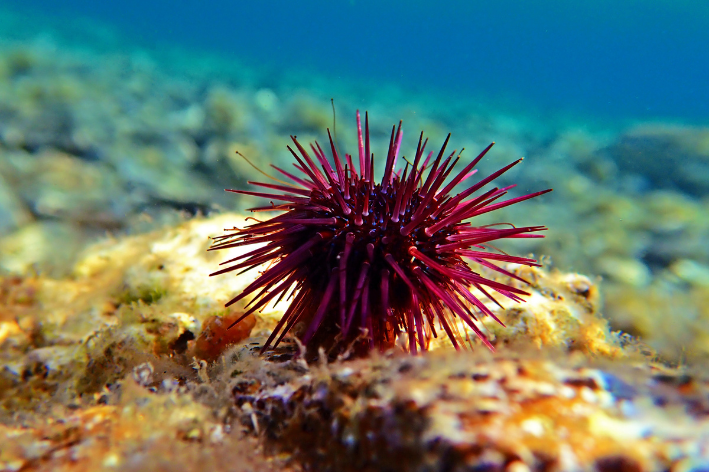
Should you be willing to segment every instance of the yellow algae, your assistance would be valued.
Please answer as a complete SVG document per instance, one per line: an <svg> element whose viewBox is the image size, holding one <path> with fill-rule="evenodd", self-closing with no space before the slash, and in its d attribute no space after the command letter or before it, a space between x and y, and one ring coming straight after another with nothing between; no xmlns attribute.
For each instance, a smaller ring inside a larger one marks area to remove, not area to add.
<svg viewBox="0 0 709 472"><path fill-rule="evenodd" d="M4 341L10 336L15 336L21 334L21 331L18 324L15 322L4 321L0 323L0 345Z"/></svg>
<svg viewBox="0 0 709 472"><path fill-rule="evenodd" d="M485 333L496 343L506 345L511 343L530 344L540 349L543 348L579 350L588 354L612 357L625 356L616 336L612 334L607 321L600 313L600 302L597 285L584 275L533 268L509 266L514 272L529 281L532 285L526 285L507 279L503 283L512 283L530 293L523 302L518 303L498 295L495 299L502 305L502 309L487 299L481 293L473 293L484 302L505 325L504 327L489 317L482 318ZM464 333L470 340L477 337L468 326L457 318L455 324L460 332ZM447 348L449 342L441 337L432 341L431 349ZM495 276L488 272L485 276Z"/></svg>

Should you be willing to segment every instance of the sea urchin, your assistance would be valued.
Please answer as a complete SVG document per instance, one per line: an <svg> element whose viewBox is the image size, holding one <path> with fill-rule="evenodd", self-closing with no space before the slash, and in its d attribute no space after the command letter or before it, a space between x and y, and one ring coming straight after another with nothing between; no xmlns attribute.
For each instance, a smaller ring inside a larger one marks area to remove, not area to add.
<svg viewBox="0 0 709 472"><path fill-rule="evenodd" d="M527 293L517 287L486 278L472 269L466 260L524 282L521 278L494 263L501 262L537 266L535 259L513 256L491 249L487 244L498 239L536 237L545 226L515 227L510 224L475 226L466 220L544 194L550 189L502 201L498 201L512 187L481 189L520 162L521 158L454 195L451 191L477 172L473 169L494 143L485 148L476 158L448 180L460 157L455 151L444 158L450 133L434 159L432 151L424 158L427 142L421 133L413 163L396 170L402 136L401 125L393 127L381 183L374 180L374 157L370 150L368 115L363 134L359 111L357 115L359 158L357 167L348 153L343 161L330 135L331 163L318 143L309 145L317 163L293 135L295 150L288 145L300 177L272 165L293 184L248 183L280 192L268 193L239 190L227 191L271 199L271 205L250 209L254 212L280 211L285 213L240 229L235 228L214 239L210 251L252 245L256 248L221 264L229 266L210 275L249 270L269 263L257 279L229 302L227 306L255 293L242 318L286 297L292 301L262 349L275 346L292 330L310 350L322 347L332 353L353 345L360 352L389 348L400 335L406 335L408 351L426 350L437 329L444 331L456 349L465 341L454 318L459 318L489 349L493 348L477 324L479 317L487 315L502 323L479 297L495 302L493 291L518 302Z"/></svg>

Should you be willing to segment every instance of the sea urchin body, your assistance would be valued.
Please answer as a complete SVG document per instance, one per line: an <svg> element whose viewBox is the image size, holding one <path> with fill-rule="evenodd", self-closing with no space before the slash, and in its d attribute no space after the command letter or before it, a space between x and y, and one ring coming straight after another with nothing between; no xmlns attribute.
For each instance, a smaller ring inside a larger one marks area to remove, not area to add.
<svg viewBox="0 0 709 472"><path fill-rule="evenodd" d="M331 163L318 143L309 145L313 156L291 135L295 149L290 147L299 176L272 166L292 182L280 184L248 182L279 193L268 193L239 190L227 191L271 199L271 205L250 209L259 212L282 211L280 215L241 229L233 229L214 239L212 250L254 245L255 249L223 263L227 267L210 275L249 270L268 263L261 275L226 305L230 305L254 293L243 318L273 302L289 299L291 303L262 349L277 345L292 330L306 346L337 352L353 344L359 352L390 347L400 335L406 336L408 351L426 350L430 339L443 331L457 349L464 341L455 318L461 321L492 350L492 346L478 326L478 317L489 316L500 322L481 298L495 302L492 291L519 302L526 293L519 288L484 277L472 269L468 261L517 279L521 279L497 264L501 262L535 266L537 261L493 251L487 244L500 239L538 237L544 226L516 227L509 225L473 226L469 219L543 194L548 190L500 201L511 187L482 189L522 160L516 161L454 195L453 189L477 172L473 169L491 147L492 143L449 180L460 155L445 153L450 133L437 154L425 152L427 142L421 134L413 163L396 169L402 136L401 123L392 129L382 180L374 180L374 157L370 150L368 116L363 131L358 111L359 158L357 163L346 153L344 162L330 136Z"/></svg>

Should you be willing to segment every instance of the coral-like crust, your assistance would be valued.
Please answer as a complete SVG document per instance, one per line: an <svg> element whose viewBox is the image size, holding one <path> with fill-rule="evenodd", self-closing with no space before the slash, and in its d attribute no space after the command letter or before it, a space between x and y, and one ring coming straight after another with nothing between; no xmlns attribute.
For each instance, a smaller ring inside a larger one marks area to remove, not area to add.
<svg viewBox="0 0 709 472"><path fill-rule="evenodd" d="M709 378L682 375L651 366L617 367L588 367L582 358L562 360L529 352L522 356L508 352L496 356L448 352L419 357L398 356L311 367L303 372L301 363L290 367L295 371L287 383L279 384L271 379L282 378L287 367L270 367L281 374L262 374L258 381L244 379L233 384L235 403L256 413L244 417L245 423L259 427L273 444L292 452L314 470L363 471L397 470L407 471L520 470L562 471L586 470L607 471L653 471L688 468L702 462L696 448L707 447L705 432L709 429Z"/></svg>
<svg viewBox="0 0 709 472"><path fill-rule="evenodd" d="M374 470L461 470L477 465L498 464L518 469L572 470L570 456L579 461L579 469L630 470L688 469L700 462L705 445L707 387L703 380L678 369L660 369L648 362L641 344L610 331L599 311L599 286L583 275L510 265L505 269L529 281L527 302L488 306L508 327L486 322L480 326L499 352L495 355L483 349L456 354L448 342L431 342L431 352L420 358L395 354L322 366L293 358L296 347L289 338L280 348L261 357L257 354L283 313L283 307L270 307L258 316L250 338L206 345L211 362L196 361L198 339L214 339L214 316L233 317L244 311L240 302L225 313L223 303L254 280L252 273L209 280L205 275L216 262L216 254L204 251L208 236L233 223L244 224L243 216L229 214L191 220L150 233L109 239L88 249L68 278L51 278L45 275L0 277L0 470L214 470L286 470L303 464L306 469L335 470L357 465ZM483 275L504 284L522 283L492 270ZM267 455L258 449L257 442L254 428L268 443Z"/></svg>
<svg viewBox="0 0 709 472"><path fill-rule="evenodd" d="M214 414L213 409L193 399L194 393L173 385L158 394L153 393L147 388L152 382L150 364L143 364L134 370L134 375L122 382L120 395L110 395L112 405L96 405L71 411L55 404L52 412L44 417L30 418L25 412L23 424L6 425L0 424L0 471L87 471L112 470L189 472L197 470L226 471L286 471L291 469L282 461L260 455L256 438L247 438L230 432L230 427Z"/></svg>

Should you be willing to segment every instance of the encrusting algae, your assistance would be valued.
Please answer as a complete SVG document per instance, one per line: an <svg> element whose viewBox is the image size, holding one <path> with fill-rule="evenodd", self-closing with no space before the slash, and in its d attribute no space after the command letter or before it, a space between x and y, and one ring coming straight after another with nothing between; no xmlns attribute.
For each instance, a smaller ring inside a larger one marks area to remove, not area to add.
<svg viewBox="0 0 709 472"><path fill-rule="evenodd" d="M706 382L703 377L653 364L641 344L612 332L599 311L598 284L584 276L537 268L508 267L531 282L527 302L492 309L508 327L485 323L482 328L499 353L489 353L481 345L455 353L449 344L432 342L431 353L416 357L395 351L365 359L309 364L296 356L297 345L288 340L276 350L259 357L258 351L285 308L281 304L254 315L253 330L240 340L214 336L216 317L233 317L244 311L240 302L225 312L222 304L253 280L253 274L208 279L217 255L203 251L209 236L228 226L246 224L244 217L227 214L208 218L198 218L148 234L112 238L88 248L68 278L52 279L44 276L6 277L1 280L0 353L4 367L0 373L1 437L0 466L2 470L92 470L112 468L138 470L187 470L207 465L214 470L283 470L302 467L315 470L460 470L484 466L512 470L615 470L663 470L677 464L687 469L699 459L709 410ZM505 275L488 275L506 283ZM260 452L254 434L266 448Z"/></svg>
<svg viewBox="0 0 709 472"><path fill-rule="evenodd" d="M250 427L259 428L274 446L290 451L314 470L372 471L383 470L492 470L597 471L692 470L702 463L697 448L707 448L706 430L709 426L709 380L681 375L650 365L619 366L601 362L592 367L585 356L546 356L537 351L505 352L493 356L484 351L453 353L449 351L420 356L387 356L312 367L274 365L255 380L248 377L234 384L233 391L237 404L258 414L242 419Z"/></svg>

